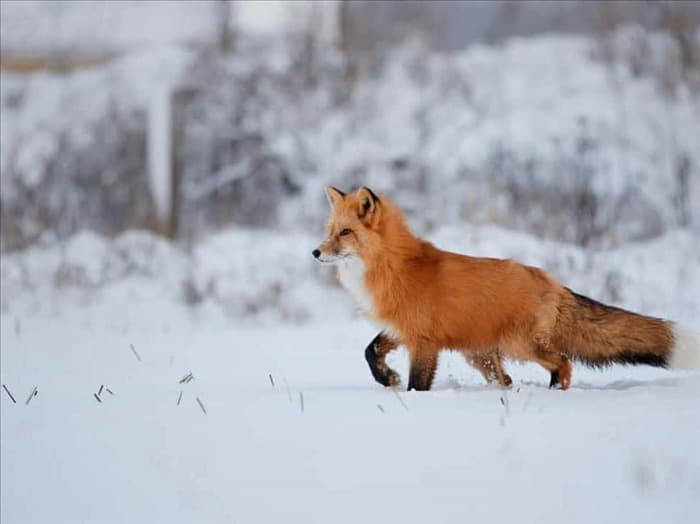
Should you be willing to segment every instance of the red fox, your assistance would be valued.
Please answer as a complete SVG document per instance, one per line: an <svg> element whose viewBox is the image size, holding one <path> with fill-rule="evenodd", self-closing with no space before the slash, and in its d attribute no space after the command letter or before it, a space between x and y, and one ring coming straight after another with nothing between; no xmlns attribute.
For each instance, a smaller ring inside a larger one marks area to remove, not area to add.
<svg viewBox="0 0 700 524"><path fill-rule="evenodd" d="M399 385L399 375L385 363L386 355L400 345L407 347L410 364L408 389L429 390L435 374L439 352L443 349L459 350L482 373L487 381L497 381L504 388L513 382L503 369L501 357L524 361L535 361L551 373L550 386L566 390L571 384L571 359L597 368L615 363L687 368L700 368L700 342L691 334L683 333L671 322L634 313L606 305L571 291L542 270L509 260L478 258L443 251L415 236L406 225L401 211L389 199L363 187L350 195L330 186L326 191L331 210L327 228L328 236L312 254L319 262L337 265L340 280L365 314L381 326L382 330L364 351L374 380L386 386Z"/></svg>

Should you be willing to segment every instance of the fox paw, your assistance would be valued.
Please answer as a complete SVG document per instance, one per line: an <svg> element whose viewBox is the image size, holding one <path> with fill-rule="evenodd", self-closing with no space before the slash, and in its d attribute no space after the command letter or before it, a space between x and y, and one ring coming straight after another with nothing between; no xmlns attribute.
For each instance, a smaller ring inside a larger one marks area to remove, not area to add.
<svg viewBox="0 0 700 524"><path fill-rule="evenodd" d="M551 377L549 387L551 389L555 389L555 388L563 390L567 390L570 385L570 377L566 376L561 376L557 371L551 373Z"/></svg>
<svg viewBox="0 0 700 524"><path fill-rule="evenodd" d="M565 360L559 368L551 372L550 388L558 386L563 390L568 389L571 383L571 364Z"/></svg>
<svg viewBox="0 0 700 524"><path fill-rule="evenodd" d="M502 377L502 383L495 372L493 372L486 377L487 384L499 383L502 387L509 388L512 384L512 379L508 374L504 373Z"/></svg>
<svg viewBox="0 0 700 524"><path fill-rule="evenodd" d="M394 387L399 385L400 383L400 376L395 371L391 370L387 373L387 386L390 387Z"/></svg>

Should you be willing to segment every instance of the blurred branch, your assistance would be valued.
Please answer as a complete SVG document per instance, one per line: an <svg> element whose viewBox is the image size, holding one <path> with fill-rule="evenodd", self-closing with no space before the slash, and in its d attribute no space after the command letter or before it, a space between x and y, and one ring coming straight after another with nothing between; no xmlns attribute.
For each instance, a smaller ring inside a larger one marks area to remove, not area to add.
<svg viewBox="0 0 700 524"><path fill-rule="evenodd" d="M226 54L231 52L234 48L236 39L236 31L234 25L234 6L232 0L217 0L214 9L217 25L216 40L216 44L219 51Z"/></svg>

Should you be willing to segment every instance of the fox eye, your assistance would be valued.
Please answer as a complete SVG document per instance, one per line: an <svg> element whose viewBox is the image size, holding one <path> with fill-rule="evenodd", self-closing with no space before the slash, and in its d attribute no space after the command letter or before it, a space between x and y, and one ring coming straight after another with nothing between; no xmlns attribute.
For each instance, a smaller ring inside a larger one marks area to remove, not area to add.
<svg viewBox="0 0 700 524"><path fill-rule="evenodd" d="M353 232L352 231L351 229L345 228L338 234L341 236L345 236Z"/></svg>

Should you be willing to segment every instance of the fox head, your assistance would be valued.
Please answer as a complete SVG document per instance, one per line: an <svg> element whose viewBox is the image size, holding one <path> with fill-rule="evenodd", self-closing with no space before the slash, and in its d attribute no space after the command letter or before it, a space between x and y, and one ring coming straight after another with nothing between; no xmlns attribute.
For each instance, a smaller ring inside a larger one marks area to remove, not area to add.
<svg viewBox="0 0 700 524"><path fill-rule="evenodd" d="M344 260L358 259L365 259L376 246L377 240L377 229L381 219L382 211L382 202L374 192L366 187L362 187L354 193L346 194L333 187L327 187L326 193L331 209L327 225L327 238L311 254L322 263L334 264Z"/></svg>

